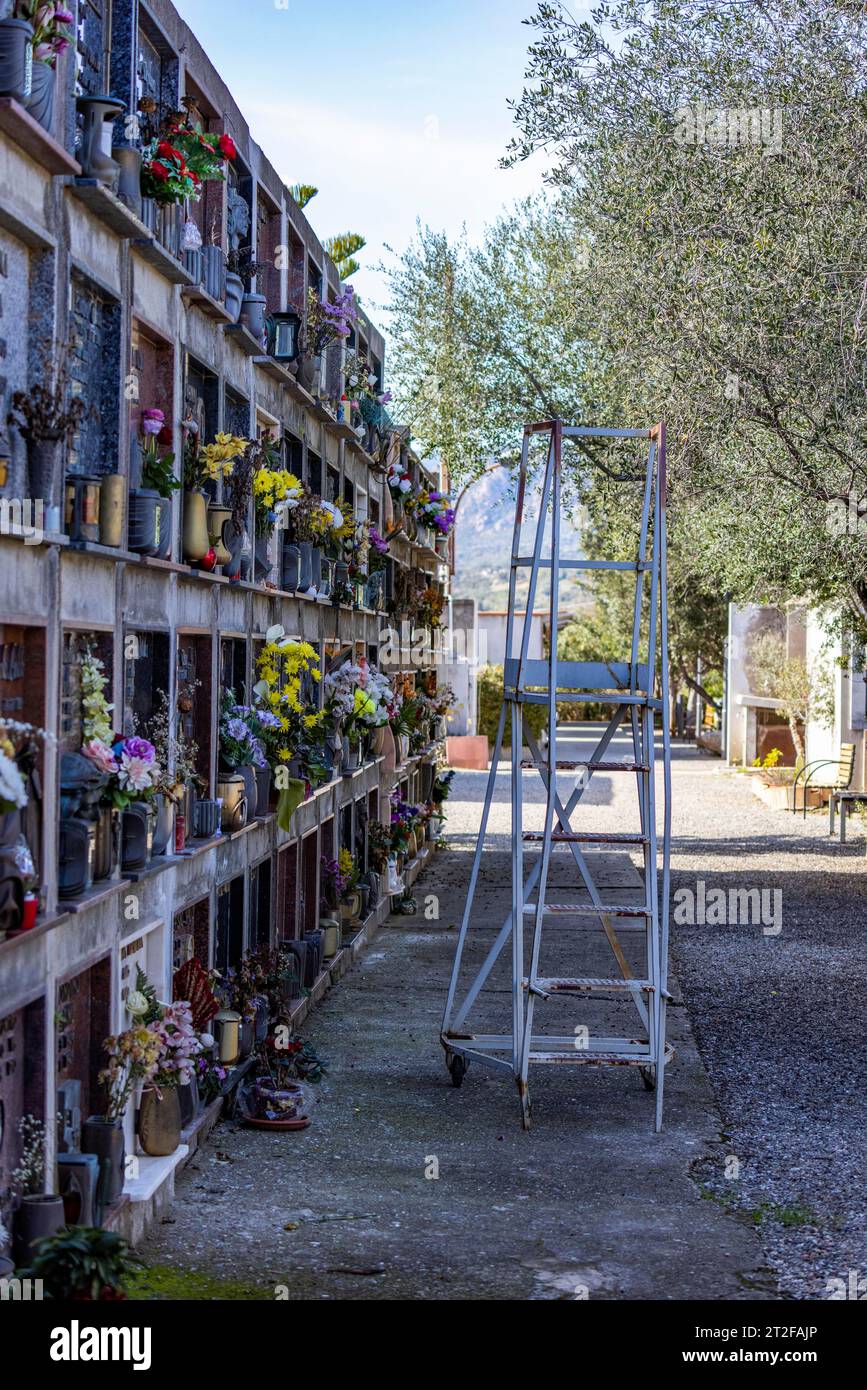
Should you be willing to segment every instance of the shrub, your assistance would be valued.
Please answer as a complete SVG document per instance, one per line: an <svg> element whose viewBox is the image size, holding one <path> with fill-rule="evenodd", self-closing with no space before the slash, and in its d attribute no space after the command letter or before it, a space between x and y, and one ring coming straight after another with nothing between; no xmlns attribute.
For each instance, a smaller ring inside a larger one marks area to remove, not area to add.
<svg viewBox="0 0 867 1390"><path fill-rule="evenodd" d="M477 732L487 737L492 744L495 740L503 699L503 667L489 665L479 671L477 682ZM548 725L548 711L546 706L529 702L523 706L524 719L537 741ZM511 746L511 721L507 718L504 731L504 746Z"/></svg>

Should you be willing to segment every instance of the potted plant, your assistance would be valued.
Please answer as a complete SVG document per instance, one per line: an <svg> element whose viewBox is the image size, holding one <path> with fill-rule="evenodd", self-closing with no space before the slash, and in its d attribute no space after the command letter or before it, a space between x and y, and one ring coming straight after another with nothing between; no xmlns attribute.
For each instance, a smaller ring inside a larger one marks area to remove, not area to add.
<svg viewBox="0 0 867 1390"><path fill-rule="evenodd" d="M120 1301L126 1298L124 1287L127 1280L140 1266L140 1262L131 1252L125 1239L117 1232L96 1227L71 1226L58 1234L37 1241L29 1267L22 1272L23 1276L41 1281L43 1296L55 1301Z"/></svg>
<svg viewBox="0 0 867 1390"><path fill-rule="evenodd" d="M224 571L232 582L237 582L241 577L244 560L249 558L250 548L248 524L253 475L258 457L258 444L249 440L237 440L236 444L243 443L243 447L235 457L225 488L226 500L231 510L231 516L224 529L224 540L230 555L230 561L224 565Z"/></svg>
<svg viewBox="0 0 867 1390"><path fill-rule="evenodd" d="M155 990L139 967L137 973L136 992L146 1000L148 1007L142 1018L148 1029L159 1041L159 1054L155 1068L144 1083L138 1115L138 1136L143 1151L150 1156L167 1156L175 1152L180 1142L181 1114L178 1086L189 1082L195 1071L195 1059L203 1050L194 1027L191 1007L189 1001L175 1001L169 1005L157 1001Z"/></svg>
<svg viewBox="0 0 867 1390"><path fill-rule="evenodd" d="M223 825L225 829L238 830L255 815L259 797L255 769L268 767L262 743L254 730L251 707L237 704L233 690L226 690L222 696L219 727L219 742L220 786L223 797Z"/></svg>
<svg viewBox="0 0 867 1390"><path fill-rule="evenodd" d="M18 1126L21 1148L19 1161L11 1176L11 1189L19 1201L14 1220L14 1252L16 1265L26 1264L32 1253L35 1242L45 1236L53 1235L63 1227L65 1218L62 1197L58 1194L45 1194L45 1127L43 1122L30 1113L20 1119Z"/></svg>
<svg viewBox="0 0 867 1390"><path fill-rule="evenodd" d="M46 510L46 529L55 531L60 529L61 449L63 442L70 443L84 413L84 401L79 397L71 396L65 351L48 370L46 377L25 391L15 391L12 396L12 406L7 422L18 430L27 445L28 488L31 501L41 500ZM46 360L53 363L53 354L49 353Z"/></svg>
<svg viewBox="0 0 867 1390"><path fill-rule="evenodd" d="M265 578L271 568L269 549L271 538L279 521L297 507L302 495L302 483L296 476L280 466L279 456L274 442L269 435L265 435L260 442L260 451L252 479L252 485L255 513L256 555L256 578Z"/></svg>
<svg viewBox="0 0 867 1390"><path fill-rule="evenodd" d="M226 163L234 160L236 153L234 143L228 135L215 137L190 120L187 111L175 111L170 113L157 131L145 142L142 152L140 180L143 199L143 218L152 231L156 228L151 209L157 208L162 225L161 240L174 255L181 256L181 242L178 211L181 204L200 199L204 182L226 179ZM145 99L138 107L147 117L155 108L151 99ZM191 103L186 99L184 105L189 107Z"/></svg>
<svg viewBox="0 0 867 1390"><path fill-rule="evenodd" d="M135 735L117 737L111 747L96 737L82 747L81 753L109 778L103 795L121 812L121 869L138 871L147 864L152 852L154 811L153 800L161 775L154 746L150 741Z"/></svg>
<svg viewBox="0 0 867 1390"><path fill-rule="evenodd" d="M141 487L129 491L129 517L128 548L134 552L168 558L171 547L171 496L182 484L173 474L174 456L172 452L160 453L160 439L166 432L165 412L158 408L147 408L141 412L141 428L144 441L141 450Z"/></svg>
<svg viewBox="0 0 867 1390"><path fill-rule="evenodd" d="M321 678L315 650L309 643L290 640L281 624L277 624L268 629L257 663L259 679L252 692L255 703L252 714L257 723L257 736L273 769L278 790L277 817L279 826L286 830L293 813L306 791L308 781L324 780L326 774L323 744L323 719L319 712L307 707L301 691L305 682L316 683Z"/></svg>
<svg viewBox="0 0 867 1390"><path fill-rule="evenodd" d="M199 442L197 428L188 419L184 424L185 437L183 478L184 500L183 552L185 560L193 562L202 560L211 548L205 486L230 478L250 441L225 432L217 433L213 442L203 445Z"/></svg>
<svg viewBox="0 0 867 1390"><path fill-rule="evenodd" d="M155 712L149 726L155 752L155 761L159 770L154 781L156 822L154 832L152 855L157 856L166 853L172 841L175 816L187 801L187 788L201 782L197 769L198 745L187 739L180 720L172 715L167 693L161 689L157 694Z"/></svg>
<svg viewBox="0 0 867 1390"><path fill-rule="evenodd" d="M129 1102L135 1092L154 1075L162 1052L162 1041L147 1025L145 1018L150 1006L147 998L139 989L129 992L126 1003L127 1011L134 1021L129 1028L106 1039L103 1046L108 1058L107 1066L99 1073L99 1080L105 1089L106 1105L102 1114L90 1116L82 1125L82 1152L96 1154L100 1159L99 1204L103 1211L119 1199L123 1189L125 1162L123 1120Z"/></svg>
<svg viewBox="0 0 867 1390"><path fill-rule="evenodd" d="M346 341L357 321L357 307L352 286L347 286L333 302L321 298L312 287L308 290L307 313L299 335L299 380L304 389L317 395L320 385L323 357L331 345Z"/></svg>

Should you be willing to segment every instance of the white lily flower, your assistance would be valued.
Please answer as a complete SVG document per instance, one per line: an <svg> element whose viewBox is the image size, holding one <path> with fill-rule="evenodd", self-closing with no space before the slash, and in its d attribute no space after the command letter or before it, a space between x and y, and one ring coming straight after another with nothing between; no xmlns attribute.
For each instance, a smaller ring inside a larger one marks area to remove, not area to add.
<svg viewBox="0 0 867 1390"><path fill-rule="evenodd" d="M285 636L285 628L280 624L274 624L266 631L266 641L270 643L276 642Z"/></svg>

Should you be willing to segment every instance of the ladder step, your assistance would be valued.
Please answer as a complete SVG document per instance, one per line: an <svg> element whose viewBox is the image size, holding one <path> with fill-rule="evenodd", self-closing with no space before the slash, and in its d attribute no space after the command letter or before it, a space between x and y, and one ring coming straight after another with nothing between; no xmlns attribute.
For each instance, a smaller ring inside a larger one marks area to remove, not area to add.
<svg viewBox="0 0 867 1390"><path fill-rule="evenodd" d="M558 689L555 695L557 701L573 704L580 703L589 703L610 705L659 708L661 703L645 694L635 694L601 690L589 692L573 691ZM506 700L513 700L520 696L520 702L541 704L549 702L549 692L543 689L528 691L526 687L520 687L516 693L515 687L506 687L504 693Z"/></svg>
<svg viewBox="0 0 867 1390"><path fill-rule="evenodd" d="M645 845L649 843L648 837L635 833L575 832L554 831L551 836L551 843L607 843ZM524 841L535 843L542 843L545 837L544 832L530 831L523 833L522 837Z"/></svg>
<svg viewBox="0 0 867 1390"><path fill-rule="evenodd" d="M632 561L607 561L572 558L558 558L557 570L614 571L626 571L644 573L653 569L653 561L636 562ZM513 568L521 568L532 567L534 563L534 556L517 556L511 562ZM536 562L538 569L551 569L551 559L540 559Z"/></svg>
<svg viewBox="0 0 867 1390"><path fill-rule="evenodd" d="M544 1050L535 1047L529 1051L529 1062L534 1063L542 1063L574 1065L620 1065L646 1067L655 1063L648 1042L642 1044L648 1051L595 1051L591 1049L576 1049L572 1039L572 1044ZM663 1060L666 1065L673 1059L675 1051L673 1043L665 1042ZM557 1038L551 1042L560 1042Z"/></svg>
<svg viewBox="0 0 867 1390"><path fill-rule="evenodd" d="M600 761L596 763L582 762L571 760L556 760L556 771L585 771L591 774L596 771L615 772L650 772L650 764L642 763L618 761ZM547 765L543 755L538 763L532 759L525 759L521 761L521 769L543 768L547 770Z"/></svg>
<svg viewBox="0 0 867 1390"><path fill-rule="evenodd" d="M651 1054L625 1055L617 1052L607 1053L593 1053L573 1048L571 1052L558 1050L550 1051L529 1051L529 1062L539 1064L580 1065L620 1065L643 1066L654 1065Z"/></svg>
<svg viewBox="0 0 867 1390"><path fill-rule="evenodd" d="M522 983L525 988L532 987L547 993L577 993L597 991L615 991L652 993L654 988L649 980L615 978L556 978L538 978L532 982L525 979Z"/></svg>
<svg viewBox="0 0 867 1390"><path fill-rule="evenodd" d="M597 916L603 915L632 918L648 918L652 914L646 909L638 906L588 905L581 905L557 903L544 904L543 911L543 916L556 915ZM537 910L537 904L527 903L524 907L524 914L529 915L535 915Z"/></svg>

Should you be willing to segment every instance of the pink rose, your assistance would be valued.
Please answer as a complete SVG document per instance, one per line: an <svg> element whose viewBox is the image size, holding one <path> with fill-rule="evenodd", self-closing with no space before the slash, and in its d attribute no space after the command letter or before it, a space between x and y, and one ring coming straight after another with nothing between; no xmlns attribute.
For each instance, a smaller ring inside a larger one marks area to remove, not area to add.
<svg viewBox="0 0 867 1390"><path fill-rule="evenodd" d="M94 763L100 771L110 775L118 772L118 765L111 749L101 739L95 738L81 748L81 753Z"/></svg>

